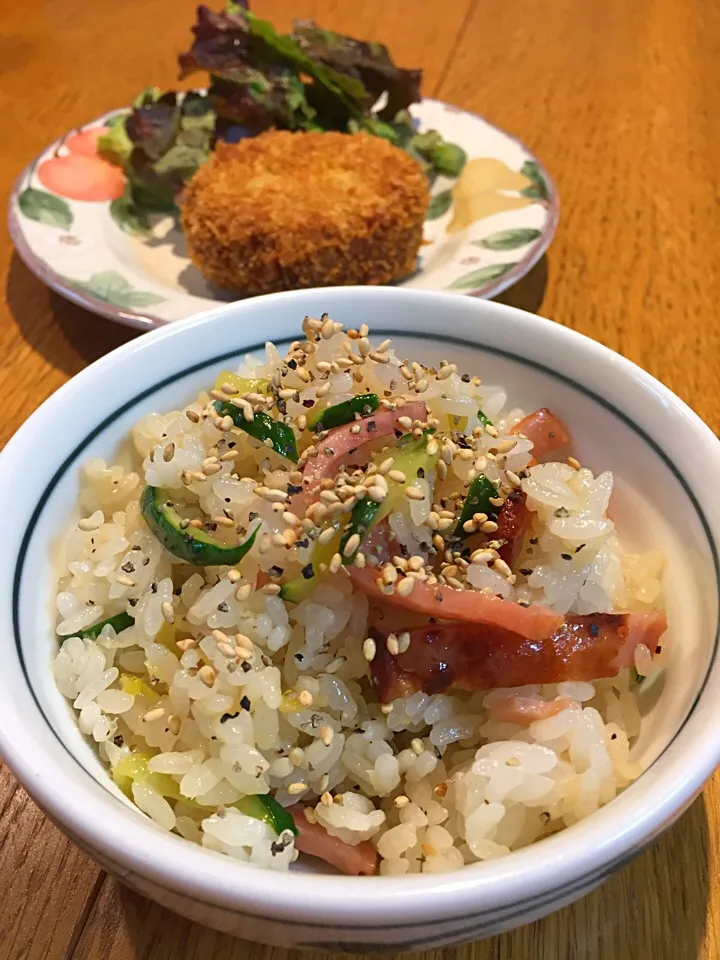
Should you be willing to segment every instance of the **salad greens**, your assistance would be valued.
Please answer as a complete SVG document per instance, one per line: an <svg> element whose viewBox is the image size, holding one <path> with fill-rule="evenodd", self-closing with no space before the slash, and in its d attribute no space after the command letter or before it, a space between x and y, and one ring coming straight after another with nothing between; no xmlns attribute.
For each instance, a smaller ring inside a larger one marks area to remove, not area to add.
<svg viewBox="0 0 720 960"><path fill-rule="evenodd" d="M118 216L132 229L145 226L147 212L174 212L181 189L207 159L218 140L236 140L268 130L363 132L384 138L413 155L431 181L439 174L457 178L467 157L458 145L446 143L436 131L418 132L407 108L420 99L421 71L398 68L383 44L357 40L325 29L308 20L295 21L292 34L280 34L271 23L250 12L248 0L230 1L222 12L199 6L190 49L179 57L180 79L201 71L210 75L208 93L181 93L150 88L138 96L129 113L114 122L98 143L101 156L123 168L129 182L125 196L116 202Z"/></svg>

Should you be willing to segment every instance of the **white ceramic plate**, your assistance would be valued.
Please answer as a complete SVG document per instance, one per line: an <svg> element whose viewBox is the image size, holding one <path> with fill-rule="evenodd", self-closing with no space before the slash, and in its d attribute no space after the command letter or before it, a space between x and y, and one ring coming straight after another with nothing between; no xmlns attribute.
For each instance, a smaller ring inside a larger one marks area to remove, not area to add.
<svg viewBox="0 0 720 960"><path fill-rule="evenodd" d="M129 234L110 201L91 202L67 199L47 190L37 172L43 161L67 154L67 136L49 146L17 179L9 203L10 234L23 261L43 282L67 298L106 318L144 329L187 318L222 302L238 298L211 286L187 258L183 236L172 217L157 217L149 237ZM412 110L421 130L436 128L447 141L461 145L470 159L458 181L437 177L416 272L399 285L418 289L449 290L487 299L498 294L528 272L549 246L557 226L558 204L554 184L540 163L519 141L475 115L443 103L425 99ZM83 130L101 126L124 111L112 111L86 125ZM452 192L461 183L462 199Z"/></svg>

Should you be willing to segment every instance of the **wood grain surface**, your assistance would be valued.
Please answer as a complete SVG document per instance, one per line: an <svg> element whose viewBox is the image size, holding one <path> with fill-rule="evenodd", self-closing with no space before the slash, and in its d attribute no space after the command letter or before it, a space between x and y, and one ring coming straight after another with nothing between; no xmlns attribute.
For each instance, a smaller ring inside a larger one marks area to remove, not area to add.
<svg viewBox="0 0 720 960"><path fill-rule="evenodd" d="M720 68L720 5L707 0L446 0L295 0L256 0L255 10L286 28L293 16L315 17L324 25L388 43L402 65L424 67L424 92L476 111L520 137L543 159L559 186L562 210L558 236L545 261L502 299L583 331L638 362L685 399L717 431L720 424L720 349L718 241L720 126L716 101ZM5 131L0 159L2 202L20 168L56 136L108 109L126 104L147 83L174 84L174 55L186 45L194 4L189 0L126 0L120 3L55 0L51 3L3 4L0 10L0 101ZM0 960L181 960L296 960L299 954L242 942L188 923L120 887L67 841L37 810L6 769L0 766ZM661 841L591 896L552 917L496 939L422 956L436 960L627 960L720 960L720 780L717 775L686 815ZM4 442L43 399L91 361L135 334L97 318L51 294L21 265L5 233L0 239L0 268L6 280L0 314L0 442Z"/></svg>

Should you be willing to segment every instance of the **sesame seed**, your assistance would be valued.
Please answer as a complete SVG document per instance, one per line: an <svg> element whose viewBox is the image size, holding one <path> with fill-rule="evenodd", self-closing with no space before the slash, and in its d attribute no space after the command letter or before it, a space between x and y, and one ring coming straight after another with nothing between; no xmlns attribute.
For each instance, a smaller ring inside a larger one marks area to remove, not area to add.
<svg viewBox="0 0 720 960"><path fill-rule="evenodd" d="M253 642L250 638L245 635L241 633L236 633L234 638L237 646L248 650L252 652L254 647Z"/></svg>
<svg viewBox="0 0 720 960"><path fill-rule="evenodd" d="M144 722L152 722L156 720L160 719L165 715L165 711L164 707L156 707L148 711L142 718Z"/></svg>
<svg viewBox="0 0 720 960"><path fill-rule="evenodd" d="M374 484L367 489L367 496L374 501L379 503L384 501L387 495L387 489L379 485Z"/></svg>
<svg viewBox="0 0 720 960"><path fill-rule="evenodd" d="M295 796L304 793L308 789L308 785L302 782L298 781L289 784L286 789L289 794Z"/></svg>
<svg viewBox="0 0 720 960"><path fill-rule="evenodd" d="M361 337L357 342L357 346L361 357L364 358L368 357L370 355L372 348L369 339L366 337Z"/></svg>
<svg viewBox="0 0 720 960"><path fill-rule="evenodd" d="M487 533L495 533L498 529L498 525L495 521L488 520L483 522L480 528L482 532Z"/></svg>
<svg viewBox="0 0 720 960"><path fill-rule="evenodd" d="M252 591L252 586L249 582L239 587L235 594L235 599L240 602L242 602L248 599Z"/></svg>
<svg viewBox="0 0 720 960"><path fill-rule="evenodd" d="M496 450L498 454L503 454L507 453L514 448L517 444L517 438L508 438L497 445Z"/></svg>
<svg viewBox="0 0 720 960"><path fill-rule="evenodd" d="M360 537L358 533L354 533L348 540L343 549L343 555L347 557L351 556L360 546Z"/></svg>
<svg viewBox="0 0 720 960"><path fill-rule="evenodd" d="M173 442L169 442L165 447L163 451L163 458L164 462L169 462L173 459L175 452L175 445Z"/></svg>
<svg viewBox="0 0 720 960"><path fill-rule="evenodd" d="M382 578L384 584L388 585L396 582L398 578L398 570L391 564L387 564L383 567Z"/></svg>
<svg viewBox="0 0 720 960"><path fill-rule="evenodd" d="M384 476L390 473L394 463L394 457L388 457L380 463L377 469L377 473Z"/></svg>
<svg viewBox="0 0 720 960"><path fill-rule="evenodd" d="M392 703L383 703L380 708L381 712L385 715L389 715L392 711L393 706Z"/></svg>
<svg viewBox="0 0 720 960"><path fill-rule="evenodd" d="M96 531L101 525L102 521L89 518L79 520L77 525L80 530L87 532Z"/></svg>
<svg viewBox="0 0 720 960"><path fill-rule="evenodd" d="M411 430L413 423L412 418L405 416L400 416L397 421L399 426L407 430Z"/></svg>
<svg viewBox="0 0 720 960"><path fill-rule="evenodd" d="M199 669L197 676L207 687L212 687L216 678L216 673L213 667L206 664Z"/></svg>
<svg viewBox="0 0 720 960"><path fill-rule="evenodd" d="M446 479L448 470L447 465L444 460L440 460L437 466L438 470L438 474L441 480Z"/></svg>
<svg viewBox="0 0 720 960"><path fill-rule="evenodd" d="M370 359L377 363L384 364L389 363L390 359L387 355L374 351L369 354L369 359Z"/></svg>
<svg viewBox="0 0 720 960"><path fill-rule="evenodd" d="M288 751L288 757L293 765L293 766L298 767L303 763L304 759L304 752L302 748L298 747L294 747Z"/></svg>
<svg viewBox="0 0 720 960"><path fill-rule="evenodd" d="M406 806L410 803L410 799L405 795L400 795L394 799L393 803L396 808L400 809Z"/></svg>
<svg viewBox="0 0 720 960"><path fill-rule="evenodd" d="M367 638L363 644L363 655L368 662L372 662L376 654L376 644L375 640L371 638Z"/></svg>
<svg viewBox="0 0 720 960"><path fill-rule="evenodd" d="M318 361L317 368L318 372L323 373L329 373L331 369L331 364L327 361Z"/></svg>
<svg viewBox="0 0 720 960"><path fill-rule="evenodd" d="M278 584L268 583L262 587L261 592L266 595L272 596L276 596L281 592L281 588Z"/></svg>
<svg viewBox="0 0 720 960"><path fill-rule="evenodd" d="M171 734L175 736L179 734L181 727L181 722L180 718L174 715L169 715L167 721L168 728Z"/></svg>
<svg viewBox="0 0 720 960"><path fill-rule="evenodd" d="M510 470L506 470L505 474L506 478L510 483L513 487L518 488L521 486L521 481L519 477L514 472Z"/></svg>
<svg viewBox="0 0 720 960"><path fill-rule="evenodd" d="M221 432L229 432L233 428L234 424L232 417L227 415L220 419L220 422L218 428Z"/></svg>
<svg viewBox="0 0 720 960"><path fill-rule="evenodd" d="M330 318L324 319L324 321L320 330L321 336L324 339L330 339L335 333L335 323Z"/></svg>
<svg viewBox="0 0 720 960"><path fill-rule="evenodd" d="M397 469L393 469L388 472L388 477L396 483L403 484L406 482L406 474L402 471Z"/></svg>
<svg viewBox="0 0 720 960"><path fill-rule="evenodd" d="M185 412L186 417L193 423L198 423L200 420L200 415L195 411L191 409L187 409Z"/></svg>
<svg viewBox="0 0 720 960"><path fill-rule="evenodd" d="M499 573L503 576L508 577L512 576L512 572L509 566L505 561L498 557L494 561L493 565L493 569Z"/></svg>
<svg viewBox="0 0 720 960"><path fill-rule="evenodd" d="M319 398L326 396L330 391L332 384L329 382L327 382L316 389L316 396Z"/></svg>
<svg viewBox="0 0 720 960"><path fill-rule="evenodd" d="M325 806L330 808L333 804L333 797L329 792L325 791L320 798L320 802Z"/></svg>
<svg viewBox="0 0 720 960"><path fill-rule="evenodd" d="M289 388L283 388L278 391L278 396L280 399L287 400L297 397L297 391L293 389Z"/></svg>
<svg viewBox="0 0 720 960"><path fill-rule="evenodd" d="M116 582L124 586L128 587L132 587L136 584L131 578L123 574L116 574Z"/></svg>
<svg viewBox="0 0 720 960"><path fill-rule="evenodd" d="M277 489L272 489L261 486L255 487L255 492L268 502L287 502L289 498L287 492Z"/></svg>
<svg viewBox="0 0 720 960"><path fill-rule="evenodd" d="M340 553L335 553L332 558L328 566L328 569L331 574L337 573L342 565L342 558Z"/></svg>
<svg viewBox="0 0 720 960"><path fill-rule="evenodd" d="M350 431L353 435L357 435L361 433L362 429L362 425L358 424L354 424L350 429Z"/></svg>
<svg viewBox="0 0 720 960"><path fill-rule="evenodd" d="M174 623L175 617L173 606L170 601L164 601L161 605L161 612L164 619L168 624Z"/></svg>
<svg viewBox="0 0 720 960"><path fill-rule="evenodd" d="M439 451L439 445L437 441L434 437L430 437L428 441L426 449L428 456L433 457L437 455Z"/></svg>
<svg viewBox="0 0 720 960"><path fill-rule="evenodd" d="M409 648L411 640L411 636L409 632L405 631L398 636L398 645L400 653L405 653ZM409 582L414 583L412 580Z"/></svg>
<svg viewBox="0 0 720 960"><path fill-rule="evenodd" d="M484 429L486 433L490 436L495 439L499 436L499 432L495 426L491 424L486 424Z"/></svg>
<svg viewBox="0 0 720 960"><path fill-rule="evenodd" d="M396 593L402 597L406 597L410 595L414 589L415 581L413 578L405 577L397 584Z"/></svg>
<svg viewBox="0 0 720 960"><path fill-rule="evenodd" d="M463 531L467 533L473 533L476 527L475 520L472 518L463 523Z"/></svg>
<svg viewBox="0 0 720 960"><path fill-rule="evenodd" d="M401 375L405 380L409 382L413 380L414 376L412 372L405 365L401 365L400 370Z"/></svg>
<svg viewBox="0 0 720 960"><path fill-rule="evenodd" d="M390 633L386 640L386 646L388 651L391 655L396 656L399 654L399 647L397 635Z"/></svg>
<svg viewBox="0 0 720 960"><path fill-rule="evenodd" d="M481 564L490 562L495 555L491 550L479 550L474 552L471 557L472 564L480 565Z"/></svg>
<svg viewBox="0 0 720 960"><path fill-rule="evenodd" d="M313 697L310 691L304 689L299 692L297 699L302 706L308 707L313 704Z"/></svg>
<svg viewBox="0 0 720 960"><path fill-rule="evenodd" d="M415 387L415 393L424 393L428 388L429 384L428 379L422 378L416 382Z"/></svg>
<svg viewBox="0 0 720 960"><path fill-rule="evenodd" d="M405 490L405 496L411 500L420 501L425 499L425 495L423 491L417 487L411 486Z"/></svg>
<svg viewBox="0 0 720 960"><path fill-rule="evenodd" d="M419 756L425 751L425 746L423 742L420 738L413 738L410 744L411 748L416 755Z"/></svg>
<svg viewBox="0 0 720 960"><path fill-rule="evenodd" d="M568 455L566 462L576 471L581 469L581 465L579 461L574 457Z"/></svg>
<svg viewBox="0 0 720 960"><path fill-rule="evenodd" d="M458 370L455 364L447 364L449 365L442 366L436 375L436 380L445 380Z"/></svg>
<svg viewBox="0 0 720 960"><path fill-rule="evenodd" d="M196 647L198 645L196 640L192 638L188 638L176 641L176 646L183 652Z"/></svg>
<svg viewBox="0 0 720 960"><path fill-rule="evenodd" d="M221 642L217 644L218 651L224 656L229 659L235 658L235 650L229 643Z"/></svg>
<svg viewBox="0 0 720 960"><path fill-rule="evenodd" d="M230 528L235 526L235 521L231 518L224 515L217 515L212 517L212 522L217 525L225 527Z"/></svg>
<svg viewBox="0 0 720 960"><path fill-rule="evenodd" d="M318 732L321 740L325 746L329 746L331 744L334 737L334 731L332 727L328 725L322 725Z"/></svg>

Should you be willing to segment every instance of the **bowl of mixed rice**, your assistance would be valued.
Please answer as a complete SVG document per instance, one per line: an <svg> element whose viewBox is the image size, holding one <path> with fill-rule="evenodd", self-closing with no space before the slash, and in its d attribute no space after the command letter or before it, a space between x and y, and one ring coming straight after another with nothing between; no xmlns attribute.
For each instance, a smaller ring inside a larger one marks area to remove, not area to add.
<svg viewBox="0 0 720 960"><path fill-rule="evenodd" d="M719 441L681 401L630 362L568 329L498 304L397 289L340 288L279 295L231 305L136 340L88 368L45 403L18 433L0 457L0 489L9 510L3 606L9 652L0 685L0 750L40 806L78 843L128 884L193 919L266 942L340 949L420 949L484 936L553 911L593 888L670 824L696 795L720 755L710 734L718 718L716 537L720 524L711 476L720 463Z"/></svg>

